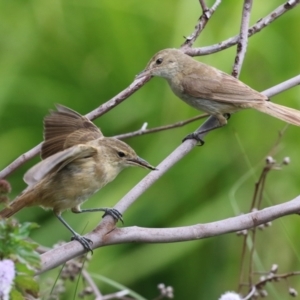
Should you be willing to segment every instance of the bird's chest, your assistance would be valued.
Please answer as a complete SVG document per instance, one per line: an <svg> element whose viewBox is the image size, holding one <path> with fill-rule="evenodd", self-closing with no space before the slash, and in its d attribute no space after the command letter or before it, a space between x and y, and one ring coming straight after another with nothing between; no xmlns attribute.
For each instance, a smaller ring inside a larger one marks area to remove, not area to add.
<svg viewBox="0 0 300 300"><path fill-rule="evenodd" d="M105 174L98 169L96 164L91 161L85 160L87 161L76 161L76 163L71 163L53 176L47 185L43 190L40 198L41 200L41 205L45 207L58 208L59 210L63 210L71 208L81 204L100 189L107 183L105 179Z"/></svg>

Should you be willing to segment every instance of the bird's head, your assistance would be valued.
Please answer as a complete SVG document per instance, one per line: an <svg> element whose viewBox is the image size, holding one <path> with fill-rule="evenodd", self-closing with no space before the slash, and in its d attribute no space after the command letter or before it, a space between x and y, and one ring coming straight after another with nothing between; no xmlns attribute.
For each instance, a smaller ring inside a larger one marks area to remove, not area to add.
<svg viewBox="0 0 300 300"><path fill-rule="evenodd" d="M139 157L136 153L130 146L123 142L117 139L113 138L104 138L98 140L99 145L101 149L101 151L99 155L103 155L104 160L113 167L122 169L126 167L133 166L137 166L148 169L153 170L157 169L151 165L145 160Z"/></svg>
<svg viewBox="0 0 300 300"><path fill-rule="evenodd" d="M135 77L137 78L141 78L145 76L156 76L165 78L170 79L178 73L180 66L180 59L186 55L181 51L176 49L166 49L158 52L152 57L144 70Z"/></svg>

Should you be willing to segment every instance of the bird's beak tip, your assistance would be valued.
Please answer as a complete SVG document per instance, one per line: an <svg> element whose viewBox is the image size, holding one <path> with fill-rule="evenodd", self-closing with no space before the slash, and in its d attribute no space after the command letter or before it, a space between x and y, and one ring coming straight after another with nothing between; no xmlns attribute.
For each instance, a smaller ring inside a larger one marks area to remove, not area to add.
<svg viewBox="0 0 300 300"><path fill-rule="evenodd" d="M158 170L157 168L147 163L145 164L141 164L141 166L142 166L153 171Z"/></svg>
<svg viewBox="0 0 300 300"><path fill-rule="evenodd" d="M137 165L141 167L142 167L152 170L157 170L154 166L150 165L147 161L139 157L137 159L131 160L130 161L135 163Z"/></svg>

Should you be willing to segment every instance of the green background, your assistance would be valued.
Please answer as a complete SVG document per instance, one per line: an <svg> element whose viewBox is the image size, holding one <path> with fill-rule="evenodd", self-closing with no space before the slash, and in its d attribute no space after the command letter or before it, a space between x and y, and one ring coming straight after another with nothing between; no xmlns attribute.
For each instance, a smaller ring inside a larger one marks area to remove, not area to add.
<svg viewBox="0 0 300 300"><path fill-rule="evenodd" d="M153 54L164 48L179 47L184 41L183 37L191 34L201 13L198 0L154 0L148 1L128 0L52 0L2 1L0 7L0 170L42 140L42 120L55 103L66 105L84 114L99 106L127 87L144 67ZM253 110L246 110L232 116L227 127L208 134L204 148L197 147L170 170L135 202L125 214L125 226L164 227L182 226L215 221L249 211L255 183L264 165L264 159L274 147L279 131L286 127L283 122ZM226 290L236 290L238 284L242 239L233 233L204 240L169 244L129 244L106 247L95 251L88 269L92 273L101 274L132 289L149 299L157 295L157 284L162 282L175 288L175 299L216 299ZM295 7L261 32L250 38L240 79L260 92L298 74L300 46L299 31L299 7ZM197 111L177 99L163 79L155 78L120 105L95 121L107 137L139 129L147 121L150 128L168 124L197 115ZM279 264L279 272L287 272L299 269L299 216L289 216L273 222L273 226L257 234L255 271L268 271L273 263ZM300 128L289 126L274 154L274 158L280 163L285 156L290 156L291 164L279 172L273 171L268 178L263 205L267 206L290 200L299 194L299 140ZM154 165L158 164L181 143L183 137L199 126L200 121L181 128L126 140L139 155ZM242 5L242 1L223 1L194 46L199 47L217 43L239 33ZM69 241L70 235L51 214L39 208L27 208L15 216L20 220L37 222L41 227L34 232L32 238L49 248L60 240ZM112 206L141 179L146 175L148 171L130 168L126 170L114 181L90 199L83 207ZM91 231L100 221L100 214L75 215L67 211L63 216L78 233ZM233 65L236 47L197 59L230 73ZM27 169L40 159L34 158L8 177L13 189L11 200L26 187L21 178ZM292 278L287 285L284 281L270 286L268 290L272 299L289 299L287 286L300 289L299 278ZM300 109L300 88L296 87L272 98L274 102ZM251 25L283 2L276 0L254 2ZM71 283L62 299L71 299L76 286ZM116 291L107 284L99 283L102 293ZM57 269L41 276L42 284L50 276L56 277ZM47 296L49 285L41 290Z"/></svg>

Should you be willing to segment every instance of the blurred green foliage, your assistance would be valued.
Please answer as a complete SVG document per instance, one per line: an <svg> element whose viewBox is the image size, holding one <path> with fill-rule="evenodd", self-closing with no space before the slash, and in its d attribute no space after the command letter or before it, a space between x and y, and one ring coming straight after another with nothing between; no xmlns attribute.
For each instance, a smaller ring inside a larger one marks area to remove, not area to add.
<svg viewBox="0 0 300 300"><path fill-rule="evenodd" d="M152 55L163 48L178 47L193 30L202 11L197 0L112 1L108 0L43 0L9 1L1 0L0 5L0 154L0 169L42 140L42 119L56 102L66 105L84 114L99 106L129 85L136 74L142 70ZM128 210L124 217L126 226L165 227L181 226L214 221L247 211L250 206L255 182L264 163L264 159L273 147L280 131L285 126L283 122L249 109L232 116L227 126L208 135L204 147L198 147L169 171ZM199 241L171 244L143 245L135 244L106 247L95 251L89 269L127 286L149 299L157 295L156 285L161 282L174 287L176 299L217 299L222 292L237 288L240 262L241 239L231 234ZM299 35L299 7L296 7L249 40L247 53L240 79L255 89L264 90L296 75L299 71L300 40ZM199 113L176 98L163 79L155 78L120 105L95 121L106 136L138 130L145 121L152 127L163 125L194 116ZM291 216L275 221L271 228L258 234L256 270L268 270L275 262L283 273L300 268L298 217ZM289 155L292 163L281 172L272 172L268 178L265 194L265 206L283 202L298 196L300 183L299 128L289 126L273 156L279 161ZM197 122L182 128L134 138L126 140L140 155L154 165L159 163L179 144L184 136L199 126ZM239 33L242 5L242 1L223 1L196 43L196 48L219 42ZM51 214L38 208L28 208L16 215L20 221L33 221L42 226L32 234L32 238L43 245L51 246L60 240L70 240L70 235ZM90 199L83 207L112 206L146 174L145 170L131 169L125 171L113 182ZM236 47L197 59L231 73ZM74 215L68 212L63 215L77 232L92 230L102 217L98 214ZM251 24L272 11L284 1L254 1ZM272 98L274 102L300 109L299 86ZM39 159L35 158L23 166L8 178L13 188L12 199L26 186L22 180L23 173ZM270 288L271 299L289 299L284 282ZM299 279L290 279L290 285L300 290ZM75 289L71 284L64 299L69 299ZM57 275L58 269L44 275L41 279ZM109 286L101 285L104 294L113 290Z"/></svg>
<svg viewBox="0 0 300 300"><path fill-rule="evenodd" d="M14 266L15 272L12 288L10 295L10 300L24 299L26 293L36 297L38 294L39 286L34 277L35 272L40 266L40 255L35 251L38 245L36 243L27 240L33 229L39 227L36 223L24 222L23 224L19 224L11 219L0 219L0 261L7 260L11 260ZM7 279L7 274L3 273L1 280L1 286L3 286L3 282Z"/></svg>

